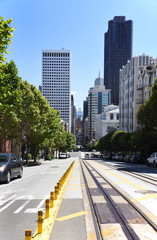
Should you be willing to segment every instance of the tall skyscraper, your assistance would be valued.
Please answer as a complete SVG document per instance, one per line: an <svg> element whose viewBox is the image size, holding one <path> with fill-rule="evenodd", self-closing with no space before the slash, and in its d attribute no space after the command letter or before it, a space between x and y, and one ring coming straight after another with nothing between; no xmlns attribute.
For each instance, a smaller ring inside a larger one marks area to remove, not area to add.
<svg viewBox="0 0 157 240"><path fill-rule="evenodd" d="M71 130L71 78L70 73L71 61L70 52L71 51L62 49L63 50L43 50L42 53L42 93L44 97L46 97L47 100L53 108L60 111L60 115L62 119L65 123L68 123L69 133Z"/></svg>
<svg viewBox="0 0 157 240"><path fill-rule="evenodd" d="M105 86L107 89L111 89L111 103L118 105L119 103L119 70L123 67L121 66L126 65L127 61L131 59L132 55L132 36L133 22L130 20L126 21L126 20L125 16L115 16L114 19L108 22L108 30L105 34L104 56L104 82Z"/></svg>

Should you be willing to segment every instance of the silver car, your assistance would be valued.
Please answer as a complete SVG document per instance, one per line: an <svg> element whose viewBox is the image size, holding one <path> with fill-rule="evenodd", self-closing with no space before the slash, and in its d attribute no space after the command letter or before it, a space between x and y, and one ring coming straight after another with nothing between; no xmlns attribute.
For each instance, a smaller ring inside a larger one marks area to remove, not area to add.
<svg viewBox="0 0 157 240"><path fill-rule="evenodd" d="M157 152L152 153L151 155L147 160L147 164L148 166L153 165L155 168L157 165Z"/></svg>

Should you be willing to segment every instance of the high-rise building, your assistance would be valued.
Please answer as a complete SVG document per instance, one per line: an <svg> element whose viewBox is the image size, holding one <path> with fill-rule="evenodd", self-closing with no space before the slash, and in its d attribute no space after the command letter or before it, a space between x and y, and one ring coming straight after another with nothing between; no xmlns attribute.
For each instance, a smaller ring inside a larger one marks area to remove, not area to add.
<svg viewBox="0 0 157 240"><path fill-rule="evenodd" d="M76 108L74 104L74 97L75 96L71 95L71 133L75 135L76 135Z"/></svg>
<svg viewBox="0 0 157 240"><path fill-rule="evenodd" d="M156 74L155 71L150 71L146 71L147 73L142 80L145 68L147 70L147 66L151 67L152 57L144 54L143 55L135 57L133 57L125 66L124 65L120 71L119 88L119 108L120 114L119 118L120 124L119 126L120 130L131 132L138 130L137 117L137 111L141 103L143 103L145 99L147 99L150 94L149 92L150 90L150 82L152 86L152 84L154 80L152 77L153 75L155 79ZM151 72L149 76L148 72ZM142 95L144 94L145 96Z"/></svg>
<svg viewBox="0 0 157 240"><path fill-rule="evenodd" d="M71 76L70 72L71 64L71 55L69 50L65 50L63 49L61 50L43 50L42 53L42 93L43 95L54 109L60 111L60 115L62 120L67 124L68 124L69 132L71 131Z"/></svg>
<svg viewBox="0 0 157 240"><path fill-rule="evenodd" d="M125 16L117 16L113 18L115 19L109 21L108 24L108 30L105 34L104 56L104 84L107 89L111 89L111 103L118 105L119 103L119 70L123 67L121 66L126 65L127 61L131 59L132 55L132 34L133 22L130 20L126 21L126 20Z"/></svg>
<svg viewBox="0 0 157 240"><path fill-rule="evenodd" d="M95 80L95 84L94 87L90 88L88 92L88 140L93 140L91 139L95 138L95 119L96 115L101 114L103 111L104 107L110 104L111 102L111 90L109 89L105 89L104 83L104 79L99 77Z"/></svg>

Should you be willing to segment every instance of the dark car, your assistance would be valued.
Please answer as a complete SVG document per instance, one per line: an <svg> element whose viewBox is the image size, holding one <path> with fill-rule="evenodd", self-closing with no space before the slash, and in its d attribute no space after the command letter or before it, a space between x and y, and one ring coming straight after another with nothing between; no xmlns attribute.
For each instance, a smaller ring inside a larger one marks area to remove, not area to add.
<svg viewBox="0 0 157 240"><path fill-rule="evenodd" d="M23 175L23 167L22 163L20 159L18 159L16 155L12 153L0 153L0 181L4 181L8 183L9 183L12 178L17 177L21 178Z"/></svg>
<svg viewBox="0 0 157 240"><path fill-rule="evenodd" d="M124 156L123 161L127 163L128 161L129 163L131 155L128 154Z"/></svg>
<svg viewBox="0 0 157 240"><path fill-rule="evenodd" d="M129 161L133 163L141 163L142 162L142 158L140 154L135 154L131 156Z"/></svg>

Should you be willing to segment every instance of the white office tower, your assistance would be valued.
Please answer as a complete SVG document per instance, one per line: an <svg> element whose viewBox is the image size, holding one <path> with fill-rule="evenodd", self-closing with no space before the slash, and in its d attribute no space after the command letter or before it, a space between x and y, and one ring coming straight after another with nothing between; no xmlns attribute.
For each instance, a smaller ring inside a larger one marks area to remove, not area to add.
<svg viewBox="0 0 157 240"><path fill-rule="evenodd" d="M47 100L53 108L60 111L60 115L62 119L68 125L69 133L71 130L71 72L70 67L71 69L71 59L70 52L71 51L62 49L63 50L43 50L42 53L42 93L43 95Z"/></svg>

